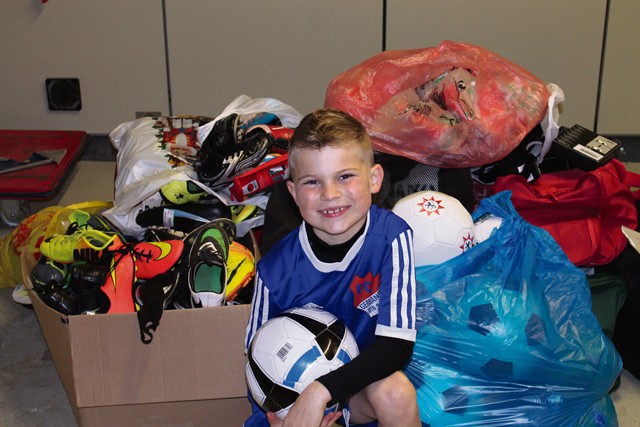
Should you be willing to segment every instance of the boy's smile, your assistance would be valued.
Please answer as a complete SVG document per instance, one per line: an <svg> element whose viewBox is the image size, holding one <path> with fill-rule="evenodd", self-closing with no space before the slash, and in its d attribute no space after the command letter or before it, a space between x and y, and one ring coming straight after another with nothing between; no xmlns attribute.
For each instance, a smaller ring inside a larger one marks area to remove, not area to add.
<svg viewBox="0 0 640 427"><path fill-rule="evenodd" d="M295 155L295 176L287 185L305 221L312 226L317 236L326 243L333 245L346 242L357 233L364 224L371 204L371 194L379 191L383 176L383 171L380 165L368 166L359 147L354 144L346 144L339 147L326 146L320 149L297 149Z"/></svg>

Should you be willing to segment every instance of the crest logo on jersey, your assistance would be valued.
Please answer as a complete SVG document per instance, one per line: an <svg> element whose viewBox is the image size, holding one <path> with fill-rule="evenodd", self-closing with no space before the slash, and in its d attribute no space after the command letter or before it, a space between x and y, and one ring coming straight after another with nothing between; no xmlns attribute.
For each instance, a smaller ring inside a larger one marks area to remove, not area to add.
<svg viewBox="0 0 640 427"><path fill-rule="evenodd" d="M364 311L370 316L374 316L378 314L379 296L380 278L379 274L374 277L370 271L365 277L355 276L350 286L350 288L354 296L354 306L359 309Z"/></svg>

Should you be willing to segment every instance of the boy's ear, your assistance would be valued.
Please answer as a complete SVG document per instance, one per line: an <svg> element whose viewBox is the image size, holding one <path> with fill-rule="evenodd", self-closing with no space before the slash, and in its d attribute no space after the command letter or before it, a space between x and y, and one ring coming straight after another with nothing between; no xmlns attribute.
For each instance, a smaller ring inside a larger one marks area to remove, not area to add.
<svg viewBox="0 0 640 427"><path fill-rule="evenodd" d="M371 169L370 175L370 179L371 193L375 194L379 192L381 188L384 176L384 170L380 164L375 164Z"/></svg>
<svg viewBox="0 0 640 427"><path fill-rule="evenodd" d="M297 205L297 203L295 189L295 183L290 179L286 181L287 188L289 192L293 198Z"/></svg>

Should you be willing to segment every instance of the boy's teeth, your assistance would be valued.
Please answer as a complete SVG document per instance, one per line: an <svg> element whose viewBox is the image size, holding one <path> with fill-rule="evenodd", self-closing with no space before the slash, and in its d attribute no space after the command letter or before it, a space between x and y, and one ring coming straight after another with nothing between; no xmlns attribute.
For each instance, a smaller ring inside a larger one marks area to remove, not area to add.
<svg viewBox="0 0 640 427"><path fill-rule="evenodd" d="M329 214L334 214L339 212L345 209L346 208L338 208L336 209L329 210L325 210L322 212Z"/></svg>

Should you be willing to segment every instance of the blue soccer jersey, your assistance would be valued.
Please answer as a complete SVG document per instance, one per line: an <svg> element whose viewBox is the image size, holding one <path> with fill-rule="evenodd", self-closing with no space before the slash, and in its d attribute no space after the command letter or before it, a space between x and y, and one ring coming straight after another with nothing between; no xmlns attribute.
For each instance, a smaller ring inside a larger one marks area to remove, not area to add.
<svg viewBox="0 0 640 427"><path fill-rule="evenodd" d="M415 271L413 263L412 231L406 222L391 212L373 205L369 211L365 231L349 250L342 261L333 263L320 262L312 251L304 224L277 243L258 264L251 316L247 329L246 344L247 348L253 335L263 323L288 309L306 306L319 307L339 317L351 331L361 349L371 343L376 335L415 341Z"/></svg>
<svg viewBox="0 0 640 427"><path fill-rule="evenodd" d="M416 335L416 289L413 250L412 231L405 221L391 212L373 205L369 211L364 233L358 238L340 262L329 263L321 262L313 253L304 224L283 238L258 263L251 314L247 328L245 347L249 346L252 337L262 324L286 310L298 307L318 307L332 313L342 320L353 334L361 350L373 342L376 335L415 341ZM245 427L268 426L265 415L251 398L254 413L245 423Z"/></svg>

